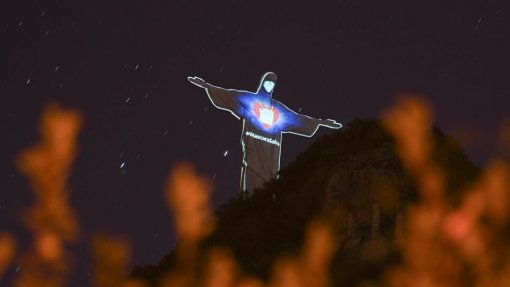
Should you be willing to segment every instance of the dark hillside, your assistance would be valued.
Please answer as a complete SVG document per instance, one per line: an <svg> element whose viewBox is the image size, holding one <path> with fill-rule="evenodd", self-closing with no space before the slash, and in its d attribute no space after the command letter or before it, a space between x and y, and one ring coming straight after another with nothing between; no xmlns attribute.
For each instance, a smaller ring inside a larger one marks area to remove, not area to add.
<svg viewBox="0 0 510 287"><path fill-rule="evenodd" d="M245 272L267 278L275 258L296 253L301 246L305 229L310 220L317 217L325 218L333 223L338 241L337 251L332 267L332 278L338 283L353 284L361 278L376 276L381 267L397 257L394 251L394 243L402 232L405 206L417 198L412 181L403 169L395 153L392 139L376 120L364 120L359 119L351 122L340 131L317 140L289 166L281 170L279 179L268 183L263 189L256 191L252 197L244 199L240 196L219 208L216 213L218 222L217 229L204 244L204 249L211 245L222 245L231 249ZM461 148L449 137L435 128L434 137L437 144L435 158L447 170L449 178L449 192L454 200L464 185L472 181L478 173L478 169L464 154ZM159 265L135 269L133 275L155 281L173 264L174 254L170 253Z"/></svg>

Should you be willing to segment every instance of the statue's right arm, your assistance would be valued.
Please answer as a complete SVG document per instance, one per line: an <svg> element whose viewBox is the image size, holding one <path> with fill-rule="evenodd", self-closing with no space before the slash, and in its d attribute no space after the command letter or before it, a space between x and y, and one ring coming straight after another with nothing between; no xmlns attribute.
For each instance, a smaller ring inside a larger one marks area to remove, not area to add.
<svg viewBox="0 0 510 287"><path fill-rule="evenodd" d="M240 92L236 90L229 90L219 87L210 84L206 82L201 78L197 77L187 77L188 81L197 86L206 89L207 94L210 100L214 106L220 109L228 111L232 114L239 119L243 113L243 107L239 99Z"/></svg>
<svg viewBox="0 0 510 287"><path fill-rule="evenodd" d="M205 82L202 78L198 77L194 76L196 77L187 77L188 81L197 86L203 88L208 88L208 83Z"/></svg>

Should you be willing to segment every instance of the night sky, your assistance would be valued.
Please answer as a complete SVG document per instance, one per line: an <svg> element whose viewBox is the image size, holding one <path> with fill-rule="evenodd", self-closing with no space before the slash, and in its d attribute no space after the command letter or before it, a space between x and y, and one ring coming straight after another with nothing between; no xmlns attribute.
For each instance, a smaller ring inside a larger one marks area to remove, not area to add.
<svg viewBox="0 0 510 287"><path fill-rule="evenodd" d="M101 230L129 236L133 246L133 264L155 264L172 248L175 241L169 216L162 192L167 174L175 163L184 160L194 163L199 171L214 179L215 187L214 201L217 206L238 193L241 153L240 141L241 123L229 113L215 109L204 92L187 81L186 76L200 76L210 83L227 88L255 90L263 73L271 70L279 76L273 97L296 111L318 118L332 118L344 124L355 118L375 118L402 93L420 94L429 99L436 109L436 124L445 131L459 136L470 157L482 166L493 152L499 123L510 113L510 0L342 1L306 1L305 5L294 1L206 1L174 0L160 1L8 0L0 2L0 148L0 231L12 230L24 245L29 242L20 220L21 212L30 205L32 196L25 178L16 171L14 160L18 153L38 141L37 124L43 107L52 100L81 111L86 121L80 136L80 150L69 185L72 205L78 210L84 234L81 243L73 249L80 264L73 278L73 286L88 286L87 244L93 231ZM290 162L317 138L334 131L322 128L312 139L284 134L282 153L282 168Z"/></svg>

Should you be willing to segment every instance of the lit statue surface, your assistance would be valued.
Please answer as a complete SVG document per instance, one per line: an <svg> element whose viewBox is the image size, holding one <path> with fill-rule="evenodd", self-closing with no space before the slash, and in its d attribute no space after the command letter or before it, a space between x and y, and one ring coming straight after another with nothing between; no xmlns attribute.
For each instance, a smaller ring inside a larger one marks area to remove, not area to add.
<svg viewBox="0 0 510 287"><path fill-rule="evenodd" d="M268 72L262 76L257 92L221 88L212 85L197 77L188 77L189 81L195 85L205 89L213 105L219 109L228 111L243 122L241 142L243 153L241 176L241 191L251 193L271 179L277 177L280 166L280 161L282 138L282 133L289 133L309 137L313 136L320 126L336 129L342 128L341 124L329 119L325 120L312 118L308 116L296 113L278 101L271 98L275 87L277 78L274 73Z"/></svg>

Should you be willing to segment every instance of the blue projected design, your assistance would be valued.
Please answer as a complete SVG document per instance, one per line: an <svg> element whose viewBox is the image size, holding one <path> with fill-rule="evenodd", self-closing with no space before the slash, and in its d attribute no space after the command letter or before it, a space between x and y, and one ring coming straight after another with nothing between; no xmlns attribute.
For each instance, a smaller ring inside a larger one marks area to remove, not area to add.
<svg viewBox="0 0 510 287"><path fill-rule="evenodd" d="M277 101L267 99L267 96L253 93L247 93L239 96L239 101L242 107L246 111L244 118L249 121L258 128L270 132L280 132L285 131L289 126L300 124L293 113L289 112L289 110Z"/></svg>
<svg viewBox="0 0 510 287"><path fill-rule="evenodd" d="M263 75L256 92L252 92L230 89L226 89L212 85L197 77L187 77L191 83L205 89L213 105L219 109L228 111L237 118L243 120L243 128L241 142L243 150L243 157L241 171L241 191L251 194L255 189L259 188L266 182L273 178L277 178L280 164L282 133L289 133L309 137L313 136L320 126L336 129L341 128L341 124L329 119L325 120L312 118L308 116L296 113L278 101L271 98L276 85L277 78L274 73L269 72Z"/></svg>

